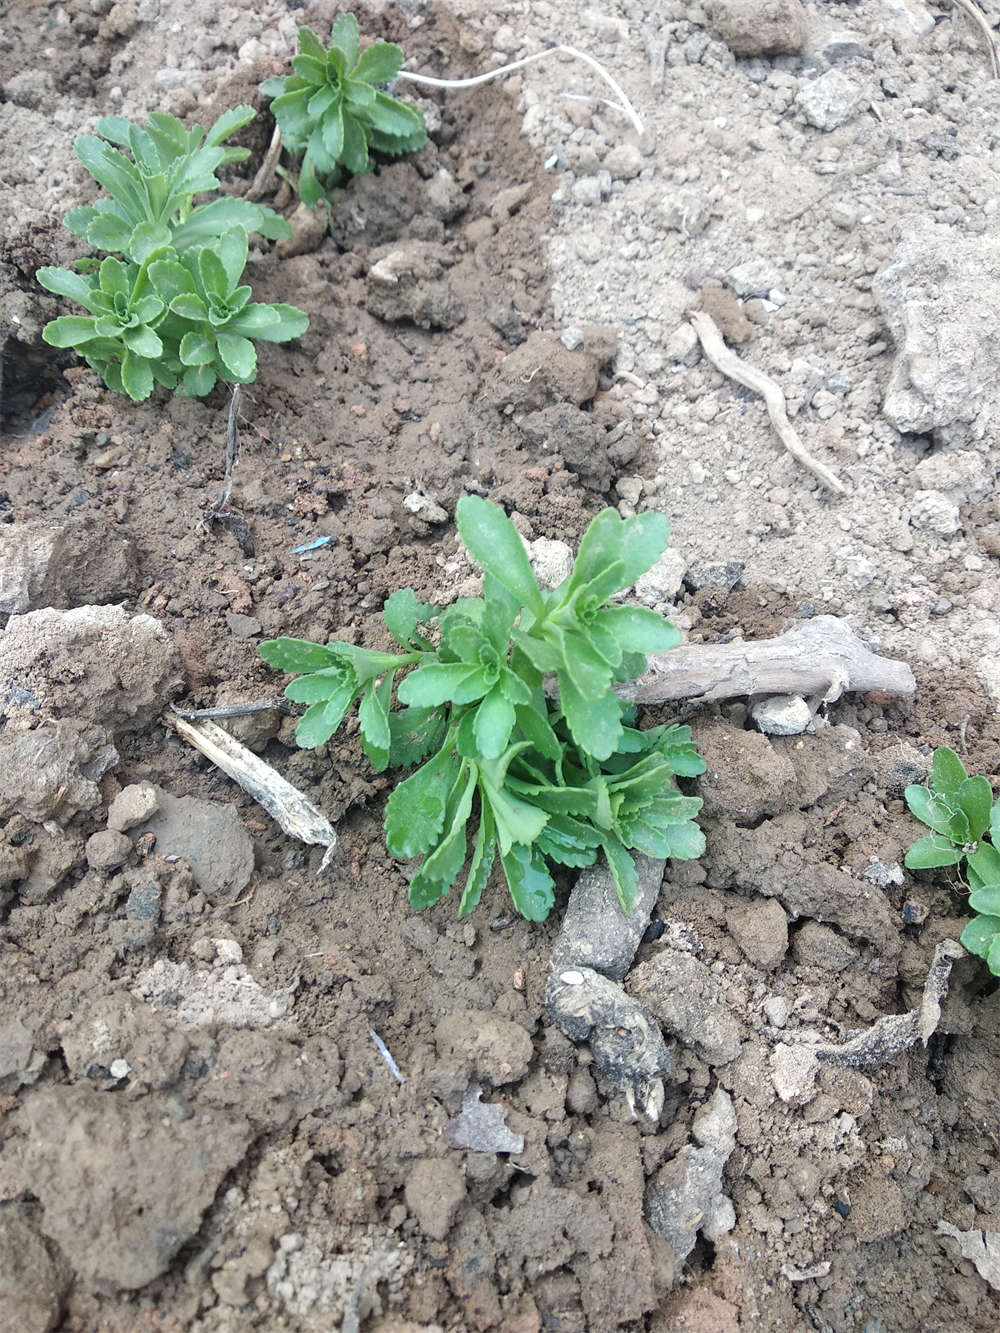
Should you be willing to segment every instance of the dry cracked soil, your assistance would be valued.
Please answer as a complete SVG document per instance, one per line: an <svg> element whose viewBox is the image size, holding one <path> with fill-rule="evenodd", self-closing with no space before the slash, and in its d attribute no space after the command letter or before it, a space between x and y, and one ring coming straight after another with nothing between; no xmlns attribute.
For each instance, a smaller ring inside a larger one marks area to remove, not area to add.
<svg viewBox="0 0 1000 1333"><path fill-rule="evenodd" d="M1000 757L1000 617L997 426L1000 419L1000 87L989 62L1000 6L912 1L681 0L377 2L357 7L364 34L399 40L411 69L453 79L570 42L611 69L644 121L640 136L584 63L556 56L474 90L420 93L430 144L337 192L325 229L272 176L267 199L295 219L295 241L252 251L255 298L293 302L311 317L300 341L270 348L241 405L241 453L224 522L209 518L224 470L227 394L129 403L39 336L63 304L34 283L36 269L83 253L60 219L94 192L71 147L102 115L168 111L197 124L244 100L261 111L225 189L247 191L273 129L258 84L284 67L303 21L326 37L337 8L323 0L14 0L0 4L0 292L4 431L0 475L0 1327L21 1333L444 1331L957 1333L996 1329L1000 1264L1000 1014L994 982L974 958L956 961L935 1033L876 1062L814 1061L799 1039L837 1043L917 1005L938 944L960 933L967 905L953 875L903 871L903 852L919 831L901 795L943 743L995 781ZM571 545L603 505L669 513L675 550L652 597L698 644L768 637L817 612L847 617L869 642L915 669L913 696L845 695L796 736L761 735L744 701L647 709L642 722L690 721L705 757L702 861L668 866L626 990L656 1006L676 1062L659 1118L637 1119L545 1011L545 984L569 881L543 926L514 917L495 883L467 921L448 903L416 916L380 832L387 782L363 760L355 723L319 751L296 750L293 719L276 708L225 725L312 799L339 830L339 850L328 871L167 725L169 703L195 708L275 697L283 683L258 660L256 642L280 634L382 646L381 602L400 585L439 602L476 587L453 530L454 503L470 491L502 503L527 538ZM707 311L736 353L779 384L800 439L843 483L835 494L782 449L759 396L714 369L687 317Z"/></svg>

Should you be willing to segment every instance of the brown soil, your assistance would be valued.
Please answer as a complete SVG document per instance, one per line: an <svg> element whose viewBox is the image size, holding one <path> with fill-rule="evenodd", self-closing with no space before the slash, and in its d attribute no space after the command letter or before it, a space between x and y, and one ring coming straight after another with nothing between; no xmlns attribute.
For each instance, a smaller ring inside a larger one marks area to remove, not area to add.
<svg viewBox="0 0 1000 1333"><path fill-rule="evenodd" d="M495 884L471 919L457 923L452 902L417 917L380 833L387 779L370 772L351 722L330 746L301 753L276 709L232 729L314 800L339 830L339 851L328 872L145 706L111 718L83 664L44 658L34 683L50 699L55 731L84 747L70 794L35 818L15 811L38 766L0 780L0 1037L0 1229L14 1279L0 1276L0 1305L21 1330L234 1333L238 1330L542 1330L988 1330L996 1327L995 1294L936 1224L1000 1232L995 1088L1000 1067L994 986L974 959L958 964L939 1033L879 1071L824 1070L815 1095L782 1102L769 1074L776 1035L761 1006L787 999L787 1030L819 1028L830 1041L915 1004L937 941L962 929L963 894L943 876L910 875L881 889L863 876L873 858L892 867L917 833L901 792L933 745L952 744L976 773L1000 770L997 706L973 675L921 665L914 699L848 698L816 736L766 739L748 730L746 705L685 709L707 754L704 861L668 872L656 910L666 935L641 947L640 963L678 947L710 968L739 1035L739 1055L723 1062L684 1046L659 1124L638 1123L592 1074L590 1054L552 1029L542 1000L567 884L544 927L515 918ZM206 517L222 482L228 395L131 404L31 338L7 341L0 516L4 524L59 523L67 543L36 607L120 603L163 624L167 655L153 695L195 707L274 696L279 684L256 655L256 641L280 634L382 645L381 601L400 585L445 602L475 573L460 553L450 515L466 491L503 503L526 536L575 541L622 477L651 476L662 463L612 384L615 330L592 326L572 353L555 332L545 246L553 191L509 94L489 87L460 105L439 99L440 125L426 151L347 187L328 235L303 254L257 254L248 273L257 299L294 301L312 320L299 343L266 349L258 382L243 394L240 456L226 522ZM145 19L142 4L8 5L0 74L7 101L29 117L65 98L65 141L158 62L140 51L182 7ZM644 1219L648 1184L689 1140L692 1117L718 1086L732 1096L739 1128L724 1179L736 1226L696 1246L682 1275ZM140 843L111 866L90 842L121 789L140 783L231 810L206 861L246 872L199 870ZM34 269L80 252L54 221L87 188L64 154L60 202L22 218L3 240L0 295L26 322L50 319L60 304L33 286ZM750 565L737 589L685 593L677 606L693 638L762 637L827 606L817 585L810 606L756 582ZM274 59L248 50L235 74L231 58L252 35L240 6L238 38L206 18L218 68L194 93L175 87L166 104L199 120L253 94ZM444 12L420 7L420 27L392 7L369 27L403 40L414 68L477 69L477 33ZM442 1134L474 1081L526 1143L521 1154L452 1149ZM399 249L436 276L408 284L403 308L388 309L368 270ZM819 911L804 885L837 871L865 892ZM786 946L766 966L751 946L774 899ZM417 518L402 502L417 491L445 511L444 521ZM329 26L319 5L292 18ZM98 747L112 744L117 758L93 768ZM31 136L16 143L30 177Z"/></svg>

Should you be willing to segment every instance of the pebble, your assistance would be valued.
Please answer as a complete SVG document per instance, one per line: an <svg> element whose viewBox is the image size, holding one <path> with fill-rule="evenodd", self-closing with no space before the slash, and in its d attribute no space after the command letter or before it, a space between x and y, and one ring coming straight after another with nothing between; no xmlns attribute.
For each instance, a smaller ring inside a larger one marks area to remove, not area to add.
<svg viewBox="0 0 1000 1333"><path fill-rule="evenodd" d="M685 587L692 592L711 586L724 588L729 592L740 583L744 570L744 562L732 560L721 564L689 566L685 573L683 581ZM741 477L737 474L737 483Z"/></svg>
<svg viewBox="0 0 1000 1333"><path fill-rule="evenodd" d="M405 496L402 503L404 508L416 517L427 523L441 524L449 521L449 515L443 507L431 498L419 492L412 492Z"/></svg>
<svg viewBox="0 0 1000 1333"><path fill-rule="evenodd" d="M93 834L86 843L85 852L88 864L92 869L104 871L118 868L126 861L132 849L132 842L126 834L110 830L104 830Z"/></svg>
<svg viewBox="0 0 1000 1333"><path fill-rule="evenodd" d="M602 200L601 182L595 174L581 177L574 181L570 191L575 201L589 207L598 205Z"/></svg>
<svg viewBox="0 0 1000 1333"><path fill-rule="evenodd" d="M942 537L953 536L959 529L961 524L958 506L943 493L937 490L918 490L913 497L910 508L910 522L912 526Z"/></svg>
<svg viewBox="0 0 1000 1333"><path fill-rule="evenodd" d="M570 325L565 328L560 336L560 340L562 344L567 350L572 351L583 345L584 339L584 335L582 331L578 326Z"/></svg>
<svg viewBox="0 0 1000 1333"><path fill-rule="evenodd" d="M819 1059L809 1047L780 1043L774 1049L771 1059L771 1081L780 1100L789 1104L804 1105L816 1096L815 1078L819 1070Z"/></svg>
<svg viewBox="0 0 1000 1333"><path fill-rule="evenodd" d="M762 1008L766 1018L771 1025L778 1028L783 1028L791 1014L793 1007L792 1002L783 996L770 996L763 1003Z"/></svg>
<svg viewBox="0 0 1000 1333"><path fill-rule="evenodd" d="M801 0L707 0L705 11L711 25L733 54L747 56L785 54L796 54L803 49L808 32L807 13Z"/></svg>
<svg viewBox="0 0 1000 1333"><path fill-rule="evenodd" d="M863 97L857 86L838 70L834 69L813 80L801 84L798 95L798 104L809 124L825 132L832 131L849 121L858 111L862 105Z"/></svg>
<svg viewBox="0 0 1000 1333"><path fill-rule="evenodd" d="M751 709L751 716L761 732L772 735L795 735L804 732L812 720L812 712L805 699L797 695L777 695L755 702Z"/></svg>
<svg viewBox="0 0 1000 1333"><path fill-rule="evenodd" d="M683 587L686 568L686 562L675 548L668 547L653 567L637 579L634 589L636 600L647 606L654 607L673 602Z"/></svg>
<svg viewBox="0 0 1000 1333"><path fill-rule="evenodd" d="M540 538L527 545L530 563L539 586L544 589L554 589L571 573L573 566L573 552L568 544L559 540Z"/></svg>
<svg viewBox="0 0 1000 1333"><path fill-rule="evenodd" d="M985 456L973 450L949 450L945 452L933 452L919 462L913 470L914 479L922 489L941 493L956 505L978 504L989 496L994 488L993 470Z"/></svg>
<svg viewBox="0 0 1000 1333"><path fill-rule="evenodd" d="M733 267L727 275L727 282L732 291L742 298L767 296L781 282L781 274L771 261L759 258L753 258Z"/></svg>
<svg viewBox="0 0 1000 1333"><path fill-rule="evenodd" d="M643 162L642 155L638 147L632 144L625 143L613 147L606 155L603 162L604 169L609 172L614 179L630 180L638 176L642 168Z"/></svg>
<svg viewBox="0 0 1000 1333"><path fill-rule="evenodd" d="M670 334L662 347L667 361L689 366L696 364L700 357L700 344L698 336L692 325L685 321Z"/></svg>
<svg viewBox="0 0 1000 1333"><path fill-rule="evenodd" d="M112 801L108 814L108 830L115 832L123 832L151 818L158 808L158 798L154 787L148 782L127 785Z"/></svg>

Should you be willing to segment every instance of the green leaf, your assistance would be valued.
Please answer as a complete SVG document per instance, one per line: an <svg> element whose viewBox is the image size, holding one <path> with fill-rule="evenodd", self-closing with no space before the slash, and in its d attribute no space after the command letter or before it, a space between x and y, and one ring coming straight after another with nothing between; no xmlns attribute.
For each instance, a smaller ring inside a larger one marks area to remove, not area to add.
<svg viewBox="0 0 1000 1333"><path fill-rule="evenodd" d="M439 607L419 602L412 588L404 588L396 591L387 598L383 606L383 617L390 632L400 645L408 648L426 646L424 640L416 632L418 626L425 623L438 613Z"/></svg>
<svg viewBox="0 0 1000 1333"><path fill-rule="evenodd" d="M1000 852L989 843L981 841L975 852L968 855L967 861L971 887L977 888L993 882L1000 883Z"/></svg>
<svg viewBox="0 0 1000 1333"><path fill-rule="evenodd" d="M377 685L375 680L368 682L359 710L359 719L365 752L376 771L384 771L388 765L391 740L389 717L393 679L393 673L387 673Z"/></svg>
<svg viewBox="0 0 1000 1333"><path fill-rule="evenodd" d="M336 645L324 645L288 637L280 637L276 639L261 642L258 646L258 652L267 664L279 670L290 673L311 672L337 665L339 658Z"/></svg>
<svg viewBox="0 0 1000 1333"><path fill-rule="evenodd" d="M919 839L909 848L904 857L904 865L911 869L928 869L958 864L962 859L963 854L960 847L956 848L953 844L936 833Z"/></svg>
<svg viewBox="0 0 1000 1333"><path fill-rule="evenodd" d="M302 748L313 748L327 742L338 728L353 696L345 703L341 694L324 701L317 702L307 709L298 724L296 731L296 742Z"/></svg>
<svg viewBox="0 0 1000 1333"><path fill-rule="evenodd" d="M246 266L248 251L248 238L246 230L240 225L228 228L218 239L212 249L220 261L227 280L227 294L232 292L237 286Z"/></svg>
<svg viewBox="0 0 1000 1333"><path fill-rule="evenodd" d="M309 321L306 314L293 306L278 303L266 305L253 304L247 306L227 324L227 331L244 335L262 341L275 343L284 342L302 335L308 327ZM264 323L263 311L268 311L277 318Z"/></svg>
<svg viewBox="0 0 1000 1333"><path fill-rule="evenodd" d="M531 570L530 563L519 533L506 515L496 506L478 496L466 495L459 500L456 509L456 521L462 539L470 553L483 570L489 573L523 605L539 616L544 608L541 594Z"/></svg>
<svg viewBox="0 0 1000 1333"><path fill-rule="evenodd" d="M308 206L315 207L325 200L325 191L316 176L311 157L307 151L303 159L299 176L299 194L302 201Z"/></svg>
<svg viewBox="0 0 1000 1333"><path fill-rule="evenodd" d="M408 674L399 686L398 697L401 703L419 706L433 706L449 702L455 688L476 671L475 667L465 663L451 664L431 663Z"/></svg>
<svg viewBox="0 0 1000 1333"><path fill-rule="evenodd" d="M194 292L182 291L170 301L171 312L187 320L194 322L208 322L208 309L200 295Z"/></svg>
<svg viewBox="0 0 1000 1333"><path fill-rule="evenodd" d="M270 109L281 130L282 134L290 147L300 143L309 136L313 120L308 111L308 104L312 95L311 88L300 91L287 91L276 97L271 103Z"/></svg>
<svg viewBox="0 0 1000 1333"><path fill-rule="evenodd" d="M45 325L42 331L43 340L50 345L60 348L81 346L98 338L94 318L82 316L61 316Z"/></svg>
<svg viewBox="0 0 1000 1333"><path fill-rule="evenodd" d="M931 783L936 794L956 794L968 775L958 755L947 747L937 747L932 758Z"/></svg>
<svg viewBox="0 0 1000 1333"><path fill-rule="evenodd" d="M606 607L597 614L596 622L614 636L624 651L647 653L666 651L678 645L682 639L680 631L665 618L650 610L640 607L619 605Z"/></svg>
<svg viewBox="0 0 1000 1333"><path fill-rule="evenodd" d="M394 44L377 40L364 50L351 69L352 78L372 84L392 82L402 67L404 58L401 48Z"/></svg>
<svg viewBox="0 0 1000 1333"><path fill-rule="evenodd" d="M147 270L148 276L159 296L169 304L179 295L196 293L194 281L188 270L178 260L160 259L151 262Z"/></svg>
<svg viewBox="0 0 1000 1333"><path fill-rule="evenodd" d="M497 844L495 831L489 806L483 803L469 868L458 911L458 917L463 917L471 913L479 903L483 891L487 883L495 860Z"/></svg>
<svg viewBox="0 0 1000 1333"><path fill-rule="evenodd" d="M134 225L111 213L99 213L88 225L85 236L90 245L99 250L120 252L124 253L129 251Z"/></svg>
<svg viewBox="0 0 1000 1333"><path fill-rule="evenodd" d="M391 739L389 763L394 767L409 767L420 762L428 754L440 745L445 723L445 714L441 708L406 708L389 713Z"/></svg>
<svg viewBox="0 0 1000 1333"><path fill-rule="evenodd" d="M299 53L311 56L321 61L326 59L326 49L316 34L310 27L303 25L298 30L297 38Z"/></svg>
<svg viewBox="0 0 1000 1333"><path fill-rule="evenodd" d="M928 791L927 787L917 784L911 784L904 789L904 797L912 813L936 832L956 843L963 844L970 838L971 834L965 814L958 806L955 794L939 796Z"/></svg>
<svg viewBox="0 0 1000 1333"><path fill-rule="evenodd" d="M670 525L666 515L654 512L647 512L625 519L623 537L623 558L625 566L623 588L631 587L637 579L654 565L663 553L669 541Z"/></svg>
<svg viewBox="0 0 1000 1333"><path fill-rule="evenodd" d="M466 859L467 849L466 826L471 813L472 802L476 787L476 771L474 765L464 764L450 794L444 820L444 830L438 845L428 854L411 882L411 891L415 881L439 883L442 894L455 882Z"/></svg>
<svg viewBox="0 0 1000 1333"><path fill-rule="evenodd" d="M206 137L205 144L210 147L217 146L234 133L248 124L255 118L256 113L251 105L241 104L222 113L210 129Z"/></svg>
<svg viewBox="0 0 1000 1333"><path fill-rule="evenodd" d="M560 646L562 661L558 669L561 690L564 681L568 678L575 690L585 699L598 701L608 697L611 681L611 669L603 658L596 651L584 631L563 630L552 624L545 626L547 634Z"/></svg>
<svg viewBox="0 0 1000 1333"><path fill-rule="evenodd" d="M474 731L477 749L484 758L491 759L499 757L507 747L515 721L515 711L513 705L507 700L499 686L495 686L481 701L476 712Z"/></svg>
<svg viewBox="0 0 1000 1333"><path fill-rule="evenodd" d="M540 922L546 919L554 903L554 883L541 855L530 847L515 842L506 852L501 851L501 860L511 898L517 911L528 920Z"/></svg>
<svg viewBox="0 0 1000 1333"><path fill-rule="evenodd" d="M131 352L138 356L148 358L157 358L163 353L163 344L155 332L146 325L139 325L133 328L127 327L123 330L123 340Z"/></svg>
<svg viewBox="0 0 1000 1333"><path fill-rule="evenodd" d="M179 357L182 363L187 366L198 366L210 364L215 354L215 344L199 331L189 331L182 337L179 347Z"/></svg>
<svg viewBox="0 0 1000 1333"><path fill-rule="evenodd" d="M142 264L159 250L169 248L171 240L171 230L158 222L146 221L138 224L133 230L128 247L128 254L137 264Z"/></svg>
<svg viewBox="0 0 1000 1333"><path fill-rule="evenodd" d="M346 101L361 112L375 104L375 89L368 83L349 77L344 81L343 88Z"/></svg>
<svg viewBox="0 0 1000 1333"><path fill-rule="evenodd" d="M337 665L320 669L299 677L288 684L285 689L285 697L295 702L310 704L340 696L344 689L350 688L352 700L362 687L354 673L341 662Z"/></svg>
<svg viewBox="0 0 1000 1333"><path fill-rule="evenodd" d="M968 922L960 937L961 944L971 953L985 960L988 956L995 939L1000 938L1000 916L984 915L977 915Z"/></svg>
<svg viewBox="0 0 1000 1333"><path fill-rule="evenodd" d="M562 755L563 747L548 721L532 706L515 706L517 724L525 737L543 757L558 762Z"/></svg>
<svg viewBox="0 0 1000 1333"><path fill-rule="evenodd" d="M338 92L328 83L324 83L310 98L307 105L308 116L312 119L321 120L332 106L339 101Z"/></svg>
<svg viewBox="0 0 1000 1333"><path fill-rule="evenodd" d="M984 777L972 777L964 780L958 788L955 794L958 804L968 821L972 840L978 842L989 826L993 799L992 789L988 780Z"/></svg>
<svg viewBox="0 0 1000 1333"><path fill-rule="evenodd" d="M401 858L408 858L426 852L435 845L443 827L448 796L458 775L462 761L451 753L450 741L419 769L395 788L388 799L385 815L386 844L391 854Z"/></svg>
<svg viewBox="0 0 1000 1333"><path fill-rule="evenodd" d="M371 127L382 137L398 140L397 145L389 147L389 151L412 151L423 146L426 141L426 131L423 117L419 109L382 92L376 91L374 105L367 113Z"/></svg>
<svg viewBox="0 0 1000 1333"><path fill-rule="evenodd" d="M591 522L581 538L572 573L566 591L566 595L583 588L594 580L610 565L621 560L623 543L622 520L617 510L608 507L598 513Z"/></svg>
<svg viewBox="0 0 1000 1333"><path fill-rule="evenodd" d="M63 268L47 266L37 269L35 276L40 285L48 291L75 301L91 312L95 313L91 298L94 290L94 284L82 275Z"/></svg>
<svg viewBox="0 0 1000 1333"><path fill-rule="evenodd" d="M205 293L224 301L230 293L230 286L225 269L218 255L213 249L205 247L197 251L197 265L200 282Z"/></svg>
<svg viewBox="0 0 1000 1333"><path fill-rule="evenodd" d="M502 788L492 781L481 770L480 781L481 790L491 807L501 851L504 855L517 842L529 847L535 841L548 821L548 814L518 797L506 788Z"/></svg>
<svg viewBox="0 0 1000 1333"><path fill-rule="evenodd" d="M615 695L610 691L598 700L585 700L577 691L568 677L560 676L560 699L568 727L575 743L586 753L599 760L607 759L615 750L622 731L620 705Z"/></svg>
<svg viewBox="0 0 1000 1333"><path fill-rule="evenodd" d="M358 62L360 51L360 33L357 19L353 13L340 13L334 23L331 35L331 45L337 48L343 55L348 70L352 70Z"/></svg>
<svg viewBox="0 0 1000 1333"><path fill-rule="evenodd" d="M991 973L995 976L1000 976L1000 935L994 935L990 943L985 956L987 964Z"/></svg>
<svg viewBox="0 0 1000 1333"><path fill-rule="evenodd" d="M165 304L162 299L154 295L147 295L134 301L130 307L132 316L139 324L151 324L164 312Z"/></svg>
<svg viewBox="0 0 1000 1333"><path fill-rule="evenodd" d="M325 53L322 60L312 56L300 54L292 59L292 65L295 71L307 84L317 87L321 87L326 83L327 75L327 67Z"/></svg>
<svg viewBox="0 0 1000 1333"><path fill-rule="evenodd" d="M626 915L632 914L638 889L638 878L633 859L617 837L610 835L603 838L601 843L616 889L621 908Z"/></svg>
<svg viewBox="0 0 1000 1333"><path fill-rule="evenodd" d="M706 845L705 836L701 829L692 821L668 826L665 831L670 849L668 855L675 860L697 859L704 854Z"/></svg>
<svg viewBox="0 0 1000 1333"><path fill-rule="evenodd" d="M216 344L219 356L224 366L238 382L252 382L256 374L257 366L256 352L252 342L241 336L219 331L216 336Z"/></svg>
<svg viewBox="0 0 1000 1333"><path fill-rule="evenodd" d="M92 136L83 135L74 140L74 150L77 157L94 178L118 203L136 224L148 217L144 193L137 168L120 153L101 140Z"/></svg>
<svg viewBox="0 0 1000 1333"><path fill-rule="evenodd" d="M338 161L342 153L344 142L344 117L341 104L338 102L323 114L321 122L321 135L324 149L334 163Z"/></svg>
<svg viewBox="0 0 1000 1333"><path fill-rule="evenodd" d="M135 401L142 401L149 397L154 387L154 378L148 360L127 350L122 358L121 371L122 384L127 394Z"/></svg>
<svg viewBox="0 0 1000 1333"><path fill-rule="evenodd" d="M366 172L369 166L368 140L359 120L345 109L343 116L343 142L340 154L340 162L351 173L357 175Z"/></svg>
<svg viewBox="0 0 1000 1333"><path fill-rule="evenodd" d="M990 883L974 890L969 897L969 904L975 912L993 916L1000 916L1000 883Z"/></svg>
<svg viewBox="0 0 1000 1333"><path fill-rule="evenodd" d="M182 391L189 396L194 397L203 396L210 393L216 382L216 375L212 367L207 365L188 368L184 373L182 380Z"/></svg>

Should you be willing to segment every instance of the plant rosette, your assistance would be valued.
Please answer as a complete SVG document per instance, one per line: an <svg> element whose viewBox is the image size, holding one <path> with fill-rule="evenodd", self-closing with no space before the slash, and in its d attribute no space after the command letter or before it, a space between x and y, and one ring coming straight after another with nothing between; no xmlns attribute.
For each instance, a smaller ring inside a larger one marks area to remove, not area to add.
<svg viewBox="0 0 1000 1333"><path fill-rule="evenodd" d="M909 869L930 869L953 866L963 870L969 887L969 905L976 914L968 923L959 938L964 947L985 961L993 975L1000 975L1000 800L994 801L991 785L985 777L969 777L959 756L948 747L939 747L933 754L929 788L919 783L906 787L904 795L910 811L933 831L915 842L906 853L904 863Z"/></svg>
<svg viewBox="0 0 1000 1333"><path fill-rule="evenodd" d="M705 839L694 821L702 801L678 790L677 777L694 777L705 770L686 726L659 726L643 732L632 725L635 710L621 703L612 686L642 673L647 654L675 647L681 636L667 620L644 608L608 604L609 597L628 588L660 557L670 532L665 516L651 512L623 520L615 509L602 510L584 534L571 575L552 592L539 589L518 531L498 507L476 496L460 499L455 516L462 540L483 571L483 596L461 599L444 609L418 601L411 588L393 593L384 604L384 622L401 651L388 654L338 642L322 645L283 637L260 644L261 656L275 668L300 674L284 691L289 699L309 705L298 726L297 743L309 747L328 742L356 698L363 749L376 769L420 765L390 794L385 815L386 843L393 856L423 858L409 883L409 900L416 908L428 907L450 891L465 870L458 915L473 911L498 860L515 908L530 920L543 921L555 902L551 864L582 868L603 856L614 880L623 912L631 912L638 886L633 853L687 860L701 855ZM558 701L544 687L550 674L558 684Z"/></svg>
<svg viewBox="0 0 1000 1333"><path fill-rule="evenodd" d="M262 85L262 92L272 99L270 106L288 151L302 158L299 176L299 194L304 203L315 205L326 199L326 183L341 169L353 175L369 170L372 151L393 157L422 148L427 139L423 116L417 108L386 93L377 86L391 83L403 65L403 53L397 45L379 40L362 50L357 19L351 12L337 17L327 49L309 26L298 31L299 54L292 59L294 75L272 77Z"/></svg>

